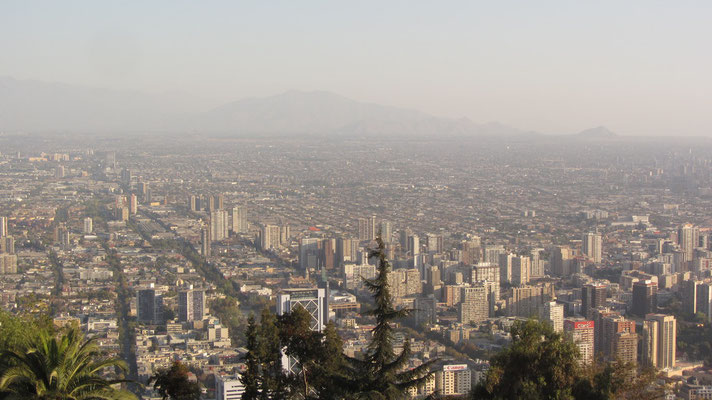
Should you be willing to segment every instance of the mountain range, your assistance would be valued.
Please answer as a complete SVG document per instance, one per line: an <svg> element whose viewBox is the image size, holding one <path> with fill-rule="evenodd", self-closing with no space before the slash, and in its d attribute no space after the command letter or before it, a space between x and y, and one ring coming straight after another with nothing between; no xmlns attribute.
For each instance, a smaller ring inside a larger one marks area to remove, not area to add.
<svg viewBox="0 0 712 400"><path fill-rule="evenodd" d="M531 136L539 133L521 130L499 123L478 124L466 118L457 119L437 117L418 111L355 101L333 93L321 91L290 91L274 96L239 100L205 111L199 111L196 100L187 95L178 93L153 95L136 92L89 88L84 86L0 78L0 132L80 132L117 133L124 132L139 133L162 132L191 133L232 136L253 135L267 136L290 135L427 136L435 135L444 136ZM603 137L601 129L613 133L600 127L580 133L585 136Z"/></svg>

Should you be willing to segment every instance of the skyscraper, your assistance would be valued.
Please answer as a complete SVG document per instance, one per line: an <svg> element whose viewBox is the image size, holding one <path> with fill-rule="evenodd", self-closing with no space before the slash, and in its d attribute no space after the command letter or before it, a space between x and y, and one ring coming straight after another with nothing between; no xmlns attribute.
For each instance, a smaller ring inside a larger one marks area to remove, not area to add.
<svg viewBox="0 0 712 400"><path fill-rule="evenodd" d="M129 203L129 212L134 215L137 213L138 207L138 199L135 193L130 194Z"/></svg>
<svg viewBox="0 0 712 400"><path fill-rule="evenodd" d="M326 289L322 288L297 288L293 289L284 289L277 297L276 309L277 315L283 315L289 313L297 307L301 307L310 314L310 318L309 326L311 330L321 332L324 328L329 316L328 298L326 294ZM282 364L285 370L293 372L298 365L295 360L283 353L282 358Z"/></svg>
<svg viewBox="0 0 712 400"><path fill-rule="evenodd" d="M550 265L552 274L556 276L564 277L568 277L571 273L572 265L573 253L570 247L566 246L557 246L552 249L550 260Z"/></svg>
<svg viewBox="0 0 712 400"><path fill-rule="evenodd" d="M210 213L210 219L211 239L215 241L223 240L229 236L228 228L229 224L228 214L226 210L215 210Z"/></svg>
<svg viewBox="0 0 712 400"><path fill-rule="evenodd" d="M678 243L685 257L684 261L688 262L692 261L694 254L694 250L699 244L699 228L691 224L683 224L678 230Z"/></svg>
<svg viewBox="0 0 712 400"><path fill-rule="evenodd" d="M8 224L8 217L2 216L0 216L0 238L9 235Z"/></svg>
<svg viewBox="0 0 712 400"><path fill-rule="evenodd" d="M644 365L653 366L659 369L674 368L676 364L676 320L674 316L659 314L647 314L643 324L642 357L641 361Z"/></svg>
<svg viewBox="0 0 712 400"><path fill-rule="evenodd" d="M278 249L281 245L281 231L278 225L265 224L262 227L260 238L261 240L261 248L264 250L274 249Z"/></svg>
<svg viewBox="0 0 712 400"><path fill-rule="evenodd" d="M461 301L459 305L459 322L466 324L484 322L489 316L489 306L487 288L483 283L477 283L470 287L462 287Z"/></svg>
<svg viewBox="0 0 712 400"><path fill-rule="evenodd" d="M518 286L525 285L530 281L531 262L530 258L526 256L516 256L511 259L511 283Z"/></svg>
<svg viewBox="0 0 712 400"><path fill-rule="evenodd" d="M180 322L201 321L206 313L205 310L205 293L203 290L191 289L183 290L178 293L178 318Z"/></svg>
<svg viewBox="0 0 712 400"><path fill-rule="evenodd" d="M151 287L137 290L137 321L146 323L159 324L163 322L163 306L162 295L157 293L152 284Z"/></svg>
<svg viewBox="0 0 712 400"><path fill-rule="evenodd" d="M205 257L211 257L211 244L210 229L207 227L201 227L201 254Z"/></svg>
<svg viewBox="0 0 712 400"><path fill-rule="evenodd" d="M632 296L632 314L643 317L649 314L657 312L657 282L649 280L635 282L633 285Z"/></svg>
<svg viewBox="0 0 712 400"><path fill-rule="evenodd" d="M581 363L585 365L589 365L593 363L594 357L594 321L588 320L565 320L564 325L564 329L579 349Z"/></svg>
<svg viewBox="0 0 712 400"><path fill-rule="evenodd" d="M581 313L585 318L589 319L593 318L592 311L599 307L605 306L607 295L607 289L605 285L599 284L587 284L582 287L582 302Z"/></svg>
<svg viewBox="0 0 712 400"><path fill-rule="evenodd" d="M563 304L559 304L555 301L548 301L550 302L545 302L542 308L542 321L548 322L551 325L555 332L563 332L564 316L564 308Z"/></svg>
<svg viewBox="0 0 712 400"><path fill-rule="evenodd" d="M438 254L443 252L443 236L435 234L427 234L426 238L427 242L427 249L428 253L434 253Z"/></svg>
<svg viewBox="0 0 712 400"><path fill-rule="evenodd" d="M514 255L510 253L504 253L499 255L498 262L500 270L500 283L511 283L512 277L512 260L514 257Z"/></svg>
<svg viewBox="0 0 712 400"><path fill-rule="evenodd" d="M248 229L247 212L246 207L242 206L235 206L232 210L232 228L233 232L238 233L247 233Z"/></svg>
<svg viewBox="0 0 712 400"><path fill-rule="evenodd" d="M597 264L601 263L602 259L602 238L601 234L597 233L586 233L583 237L583 252L586 257L593 262Z"/></svg>
<svg viewBox="0 0 712 400"><path fill-rule="evenodd" d="M320 244L321 240L317 238L303 238L299 240L299 260L300 268L304 270L311 268L320 268L321 248Z"/></svg>
<svg viewBox="0 0 712 400"><path fill-rule="evenodd" d="M91 234L93 231L93 223L92 218L88 217L85 217L83 221L83 233L86 234Z"/></svg>
<svg viewBox="0 0 712 400"><path fill-rule="evenodd" d="M393 231L392 228L392 224L391 222L386 220L382 220L380 224L381 234L382 240L386 243L391 243Z"/></svg>

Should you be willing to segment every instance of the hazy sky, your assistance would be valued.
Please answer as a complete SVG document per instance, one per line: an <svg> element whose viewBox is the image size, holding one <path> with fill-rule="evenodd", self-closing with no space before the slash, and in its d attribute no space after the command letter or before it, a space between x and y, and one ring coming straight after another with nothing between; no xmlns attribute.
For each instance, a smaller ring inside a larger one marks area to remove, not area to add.
<svg viewBox="0 0 712 400"><path fill-rule="evenodd" d="M246 97L272 95L291 89L332 91L357 100L418 109L438 115L470 118L477 122L500 121L520 128L555 133L573 132L601 124L625 135L712 135L712 1L427 1L194 1L0 1L0 76L155 92L176 91L194 94L214 105Z"/></svg>

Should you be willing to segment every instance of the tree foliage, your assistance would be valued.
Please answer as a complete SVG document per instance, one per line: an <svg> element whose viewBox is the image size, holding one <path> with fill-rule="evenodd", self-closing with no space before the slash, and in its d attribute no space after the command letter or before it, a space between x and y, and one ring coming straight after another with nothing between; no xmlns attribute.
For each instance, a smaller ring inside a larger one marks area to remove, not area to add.
<svg viewBox="0 0 712 400"><path fill-rule="evenodd" d="M150 379L148 383L149 385L153 384L153 387L157 390L164 400L199 400L201 393L199 384L196 382L191 382L188 375L189 371L186 365L178 361L174 361L169 369L161 369L154 374Z"/></svg>
<svg viewBox="0 0 712 400"><path fill-rule="evenodd" d="M618 363L604 363L585 368L580 365L578 347L568 338L559 333L553 331L550 325L533 320L515 322L511 329L512 344L491 359L490 368L482 382L474 388L471 395L471 399L506 399L519 398L561 400L565 399L596 400L631 399L635 398L646 399L664 398L664 387L656 383L657 373L654 369L643 369L639 371L634 364Z"/></svg>
<svg viewBox="0 0 712 400"><path fill-rule="evenodd" d="M407 368L411 353L408 339L404 343L403 350L397 355L394 349L394 329L393 324L398 320L404 318L409 314L410 310L406 309L396 309L393 304L388 277L391 268L386 258L384 243L379 235L376 240L378 245L376 249L370 251L369 258L377 260L377 276L372 279L364 279L366 288L372 293L374 301L374 308L366 313L375 318L376 322L372 332L372 338L364 358L360 359L350 357L349 362L353 371L354 385L354 398L365 399L391 400L405 398L408 390L421 384L430 376L429 368L437 360L431 360L411 369Z"/></svg>
<svg viewBox="0 0 712 400"><path fill-rule="evenodd" d="M117 359L103 357L97 344L93 339L85 340L83 335L77 327L72 327L56 337L49 329L41 330L25 338L26 342L9 348L3 348L0 357L4 361L0 369L0 398L7 399L135 399L134 395L127 391L118 389L113 386L125 382L124 380L113 380L105 379L102 374L108 369L127 370L126 363Z"/></svg>

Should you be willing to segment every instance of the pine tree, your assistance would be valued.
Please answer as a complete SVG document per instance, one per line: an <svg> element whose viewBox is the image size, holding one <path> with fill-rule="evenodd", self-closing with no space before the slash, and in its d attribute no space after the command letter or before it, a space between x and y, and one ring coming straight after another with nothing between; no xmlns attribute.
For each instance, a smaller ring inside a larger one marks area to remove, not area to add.
<svg viewBox="0 0 712 400"><path fill-rule="evenodd" d="M246 331L247 348L248 352L245 356L245 363L247 368L240 378L241 383L245 386L245 390L241 398L244 400L255 400L259 399L260 389L260 361L258 355L258 341L257 332L258 328L253 314L248 317L248 323Z"/></svg>
<svg viewBox="0 0 712 400"><path fill-rule="evenodd" d="M262 312L257 344L258 356L261 366L260 399L264 400L273 399L282 399L287 398L288 389L286 383L282 363L281 345L278 325L276 315L266 308Z"/></svg>
<svg viewBox="0 0 712 400"><path fill-rule="evenodd" d="M361 399L397 400L407 397L407 390L424 382L430 375L428 371L432 363L437 360L432 360L410 370L406 369L411 352L409 342L405 341L403 350L400 354L396 354L393 347L394 339L394 330L391 324L397 320L406 317L411 310L405 309L395 309L388 281L390 266L386 259L385 246L379 234L376 240L378 245L376 249L370 251L369 258L377 258L377 276L373 279L364 279L367 289L372 293L375 305L367 314L375 317L376 325L372 331L372 338L364 359L349 359L354 368L356 393L354 398Z"/></svg>

